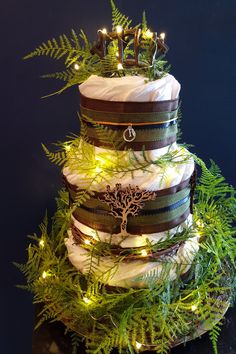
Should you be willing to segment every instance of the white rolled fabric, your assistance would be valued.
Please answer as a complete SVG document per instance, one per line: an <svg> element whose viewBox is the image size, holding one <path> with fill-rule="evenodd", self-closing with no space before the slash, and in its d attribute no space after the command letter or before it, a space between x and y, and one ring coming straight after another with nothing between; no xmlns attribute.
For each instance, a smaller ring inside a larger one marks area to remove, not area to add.
<svg viewBox="0 0 236 354"><path fill-rule="evenodd" d="M80 93L89 98L111 101L129 101L136 102L159 101L175 99L179 97L180 87L181 87L178 81L171 74L166 74L165 76L157 80L147 82L147 78L140 76L130 76L107 78L92 75L83 83L79 87Z"/></svg>
<svg viewBox="0 0 236 354"><path fill-rule="evenodd" d="M153 191L159 190L171 187L177 185L191 176L194 170L194 163L193 159L190 154L186 149L177 147L176 151L178 151L179 161L187 160L187 161L170 165L167 169L153 164L148 167L148 171L137 170L133 172L133 176L131 173L117 173L113 176L109 176L109 184L111 188L115 187L116 183L122 183L122 187L126 188L129 184L134 185L138 185L140 189L144 189L148 190ZM68 167L64 167L63 172L64 176L67 178L68 182L74 185L78 186L79 189L83 189L88 187L91 182L85 175L79 174L75 171L72 170ZM107 182L108 181L103 180L93 183L91 187L94 191L98 191L98 192L106 190ZM189 159L185 158L189 156ZM124 153L122 156L124 157Z"/></svg>

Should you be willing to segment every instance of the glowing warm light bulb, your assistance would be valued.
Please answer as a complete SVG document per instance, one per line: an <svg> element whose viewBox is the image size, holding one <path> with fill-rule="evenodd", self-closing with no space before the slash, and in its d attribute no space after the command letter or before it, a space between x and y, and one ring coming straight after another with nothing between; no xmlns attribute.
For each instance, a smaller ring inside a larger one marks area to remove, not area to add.
<svg viewBox="0 0 236 354"><path fill-rule="evenodd" d="M145 37L149 39L151 39L153 36L153 32L151 32L148 28L147 31L145 33Z"/></svg>
<svg viewBox="0 0 236 354"><path fill-rule="evenodd" d="M65 149L67 152L70 151L71 147L70 145L65 145Z"/></svg>
<svg viewBox="0 0 236 354"><path fill-rule="evenodd" d="M80 68L80 67L78 63L76 63L74 64L74 68L77 72Z"/></svg>
<svg viewBox="0 0 236 354"><path fill-rule="evenodd" d="M199 228L203 228L204 226L204 224L202 220L198 219L196 222L196 224Z"/></svg>
<svg viewBox="0 0 236 354"><path fill-rule="evenodd" d="M196 305L192 305L191 307L191 311L194 312L197 310L197 306Z"/></svg>
<svg viewBox="0 0 236 354"><path fill-rule="evenodd" d="M163 32L164 33L160 33L159 37L163 42L165 40L166 36L167 35Z"/></svg>
<svg viewBox="0 0 236 354"><path fill-rule="evenodd" d="M87 304L90 304L92 301L88 298L87 297L83 297L83 301Z"/></svg>
<svg viewBox="0 0 236 354"><path fill-rule="evenodd" d="M148 252L146 250L142 250L141 252L141 256L145 257L148 256Z"/></svg>
<svg viewBox="0 0 236 354"><path fill-rule="evenodd" d="M102 168L100 166L96 166L95 168L95 172L98 173L102 172Z"/></svg>
<svg viewBox="0 0 236 354"><path fill-rule="evenodd" d="M117 68L118 70L122 70L123 69L123 65L120 63L118 63Z"/></svg>
<svg viewBox="0 0 236 354"><path fill-rule="evenodd" d="M116 29L117 34L121 34L123 30L124 29L120 26L117 26Z"/></svg>
<svg viewBox="0 0 236 354"><path fill-rule="evenodd" d="M104 28L100 31L104 34L107 34L107 30L108 29Z"/></svg>
<svg viewBox="0 0 236 354"><path fill-rule="evenodd" d="M119 57L119 52L116 52L116 57Z"/></svg>
<svg viewBox="0 0 236 354"><path fill-rule="evenodd" d="M142 345L142 344L136 341L135 345L138 350L141 349Z"/></svg>
<svg viewBox="0 0 236 354"><path fill-rule="evenodd" d="M105 163L104 157L103 159L101 156L96 156L95 159L99 164L100 165L104 165Z"/></svg>
<svg viewBox="0 0 236 354"><path fill-rule="evenodd" d="M45 242L42 238L39 242L40 247L44 248L43 247L45 246Z"/></svg>
<svg viewBox="0 0 236 354"><path fill-rule="evenodd" d="M92 242L88 239L85 239L84 242L86 245L90 245L91 243Z"/></svg>
<svg viewBox="0 0 236 354"><path fill-rule="evenodd" d="M45 270L42 274L42 278L45 279L48 275L48 274Z"/></svg>

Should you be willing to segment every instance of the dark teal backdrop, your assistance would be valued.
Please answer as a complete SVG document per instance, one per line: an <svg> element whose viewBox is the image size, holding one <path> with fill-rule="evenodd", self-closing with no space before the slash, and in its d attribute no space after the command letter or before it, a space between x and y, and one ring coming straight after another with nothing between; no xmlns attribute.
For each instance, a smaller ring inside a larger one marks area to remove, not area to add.
<svg viewBox="0 0 236 354"><path fill-rule="evenodd" d="M71 132L78 132L78 123L76 113L78 106L78 98L76 87L60 96L43 100L39 98L56 88L57 83L39 79L40 74L56 71L61 66L48 59L36 59L25 62L21 61L22 56L49 37L69 32L71 28L83 28L91 39L95 39L97 28L110 27L110 9L108 0L56 0L26 1L9 0L1 3L1 127L1 208L1 309L0 354L29 354L31 350L31 336L33 313L30 295L19 289L15 288L14 284L23 282L23 278L11 264L13 260L21 262L26 259L27 234L35 233L47 207L50 214L54 209L54 198L61 183L60 171L49 163L40 147L41 141L47 144L63 139ZM136 21L140 21L142 12L145 7L151 30L167 33L167 41L171 49L167 57L172 66L172 72L182 85L181 93L183 117L182 125L184 141L195 146L193 150L206 161L212 158L221 166L223 173L229 182L236 185L235 151L236 118L235 114L236 92L236 14L236 0L127 0L117 0L117 6Z"/></svg>

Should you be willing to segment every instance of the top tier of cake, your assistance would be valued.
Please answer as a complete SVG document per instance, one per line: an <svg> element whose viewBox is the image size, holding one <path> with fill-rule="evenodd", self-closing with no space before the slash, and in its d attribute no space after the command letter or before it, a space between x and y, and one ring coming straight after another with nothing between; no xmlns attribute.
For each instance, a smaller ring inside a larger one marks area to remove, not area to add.
<svg viewBox="0 0 236 354"><path fill-rule="evenodd" d="M151 151L164 148L176 142L177 132L178 104L179 100L180 84L173 76L168 74L157 80L147 82L147 79L142 76L129 76L108 78L100 77L93 75L80 86L80 106L81 120L87 135L87 140L97 147L115 150ZM103 141L98 131L102 127L109 130L110 141ZM165 149L162 153L166 153Z"/></svg>

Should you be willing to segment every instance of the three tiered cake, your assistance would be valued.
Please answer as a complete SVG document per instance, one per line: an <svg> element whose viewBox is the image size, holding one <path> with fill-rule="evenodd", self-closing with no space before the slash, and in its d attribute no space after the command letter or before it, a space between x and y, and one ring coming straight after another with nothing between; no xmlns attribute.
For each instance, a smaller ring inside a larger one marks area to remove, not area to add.
<svg viewBox="0 0 236 354"><path fill-rule="evenodd" d="M84 248L84 243L91 244L102 242L114 245L112 252L113 256L106 256L99 258L95 274L108 285L127 287L138 287L145 286L145 276L150 272L155 271L172 279L176 278L176 268L183 273L188 270L198 249L198 235L189 234L189 239L182 242L173 243L171 247L154 252L145 247L163 241L167 238L174 238L176 233L180 233L192 224L192 203L194 168L194 162L188 151L176 144L177 130L178 108L180 85L171 74L164 77L152 82L146 83L144 77L140 76L113 78L107 78L92 76L80 86L80 111L82 123L87 127L87 139L94 147L97 164L94 174L99 173L99 166L106 170L116 160L126 162L127 167L132 156L141 159L140 164L145 162L142 156L153 161L146 170L136 168L131 175L128 167L128 172L113 172L108 179L95 180L90 187L94 194L89 200L74 209L69 237L66 241L69 257L73 265L83 273L88 272L87 261L90 251ZM76 193L87 188L90 180L86 181L85 176L66 166L63 171L65 181L69 191L72 205L75 201ZM96 130L96 125L101 125L116 134L117 141L105 144L100 140ZM172 153L177 158L162 166L154 163L168 153ZM169 267L168 274L163 270L166 263ZM109 277L102 275L113 269ZM122 259L116 264L122 254ZM131 248L133 254L128 253Z"/></svg>
<svg viewBox="0 0 236 354"><path fill-rule="evenodd" d="M65 188L60 191L57 200L57 208L50 227L46 217L41 225L39 237L33 236L35 243L29 246L27 263L19 266L27 278L27 289L34 293L35 302L43 304L39 325L48 319L62 321L71 333L75 353L82 337L85 341L88 354L108 354L116 347L121 354L152 350L159 354L167 354L172 347L209 331L215 354L220 329L219 322L232 301L235 291L235 262L236 252L234 230L230 227L235 220L235 190L226 183L219 169L213 162L209 170L202 160L188 151L185 146L177 143L180 85L169 72L163 57L168 48L165 42L165 35L150 31L144 13L142 24L131 27L131 20L120 12L112 1L112 31L98 30L98 42L91 44L83 31L78 34L72 30L71 38L65 35L44 42L25 58L45 55L55 59L65 59L65 71L45 76L64 80L66 84L57 94L71 86L79 84L80 96L80 135L71 136L66 142L56 144L58 149L53 153L43 146L48 158L62 167ZM196 184L196 164L201 175Z"/></svg>

